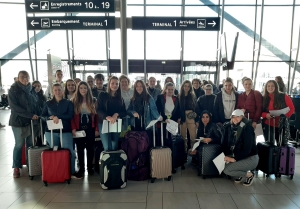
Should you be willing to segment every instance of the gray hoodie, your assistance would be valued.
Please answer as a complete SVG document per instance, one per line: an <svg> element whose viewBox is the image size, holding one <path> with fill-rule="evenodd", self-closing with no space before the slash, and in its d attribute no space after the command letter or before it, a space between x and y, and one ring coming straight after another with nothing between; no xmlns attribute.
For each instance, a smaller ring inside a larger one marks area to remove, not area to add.
<svg viewBox="0 0 300 209"><path fill-rule="evenodd" d="M234 91L232 91L230 95L226 93L224 89L222 87L222 95L224 110L224 114L226 119L230 119L231 117L231 115L235 108L236 99Z"/></svg>

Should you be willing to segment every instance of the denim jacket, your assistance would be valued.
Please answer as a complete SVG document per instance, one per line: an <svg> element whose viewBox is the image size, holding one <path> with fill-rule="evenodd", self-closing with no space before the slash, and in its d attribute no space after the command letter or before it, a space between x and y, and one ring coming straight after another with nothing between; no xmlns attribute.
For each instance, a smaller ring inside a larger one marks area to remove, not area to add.
<svg viewBox="0 0 300 209"><path fill-rule="evenodd" d="M149 101L147 102L144 101L144 113L143 118L145 126L147 127L149 123L153 120L155 120L159 118L160 116L160 114L158 113L156 105L154 100L150 95ZM134 118L133 114L137 111L134 110L134 104L133 106L134 101L132 100L131 100L128 108L127 113L130 117L131 115L130 125L134 126Z"/></svg>

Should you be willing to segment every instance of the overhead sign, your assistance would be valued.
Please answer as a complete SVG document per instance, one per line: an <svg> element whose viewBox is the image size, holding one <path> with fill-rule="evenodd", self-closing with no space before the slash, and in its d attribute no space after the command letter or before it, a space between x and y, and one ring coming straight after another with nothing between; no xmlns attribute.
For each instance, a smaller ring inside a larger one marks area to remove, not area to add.
<svg viewBox="0 0 300 209"><path fill-rule="evenodd" d="M135 30L184 30L205 31L219 31L220 29L220 18L218 17L132 17L132 29Z"/></svg>
<svg viewBox="0 0 300 209"><path fill-rule="evenodd" d="M115 17L109 16L92 16L88 17L76 16L58 16L54 17L27 17L27 30L108 30L115 29Z"/></svg>
<svg viewBox="0 0 300 209"><path fill-rule="evenodd" d="M63 1L57 0L48 1L34 0L25 0L25 4L26 12L29 13L51 13L58 12L63 13L82 12L86 13L87 12L115 12L115 0L91 0L87 1L77 0L67 0Z"/></svg>

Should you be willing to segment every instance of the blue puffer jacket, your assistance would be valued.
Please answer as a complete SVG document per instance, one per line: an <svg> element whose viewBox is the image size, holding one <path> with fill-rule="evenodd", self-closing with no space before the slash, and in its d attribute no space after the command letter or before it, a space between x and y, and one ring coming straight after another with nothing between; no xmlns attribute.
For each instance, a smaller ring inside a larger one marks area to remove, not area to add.
<svg viewBox="0 0 300 209"><path fill-rule="evenodd" d="M144 102L144 113L143 117L145 126L147 127L152 120L155 120L159 118L160 116L160 114L159 114L155 103L153 97L152 99L151 95L148 102ZM134 126L134 119L133 115L136 111L134 109L134 101L131 100L127 111L127 114L131 116L130 125Z"/></svg>
<svg viewBox="0 0 300 209"><path fill-rule="evenodd" d="M66 99L63 99L58 102L58 103L54 100L47 101L42 112L41 118L46 121L49 120L50 120L50 116L56 116L60 119L62 120L63 126L63 132L70 132L72 131L71 126L71 119L73 118L74 112L74 107L72 102ZM49 132L49 131L47 127L46 131Z"/></svg>

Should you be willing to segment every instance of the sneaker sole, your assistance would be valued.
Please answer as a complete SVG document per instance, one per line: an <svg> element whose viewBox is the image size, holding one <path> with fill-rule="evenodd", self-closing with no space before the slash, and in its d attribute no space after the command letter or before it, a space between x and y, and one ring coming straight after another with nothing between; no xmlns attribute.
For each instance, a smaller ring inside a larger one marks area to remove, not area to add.
<svg viewBox="0 0 300 209"><path fill-rule="evenodd" d="M243 183L244 186L251 186L253 183L254 179L253 178L250 184L245 184Z"/></svg>

